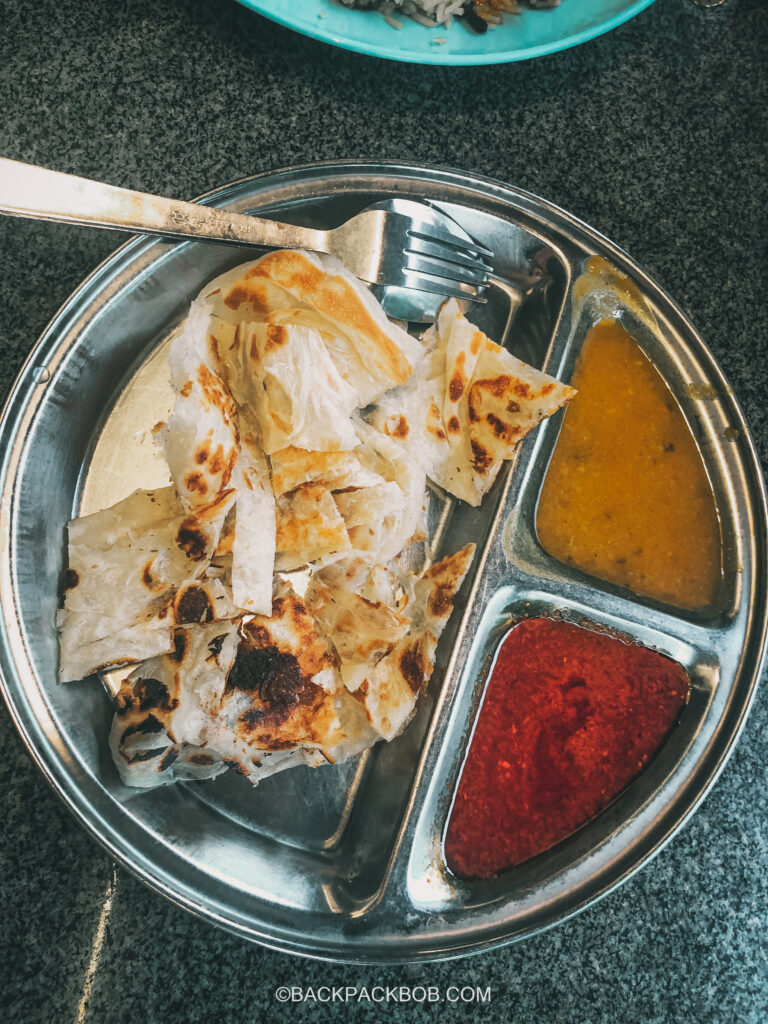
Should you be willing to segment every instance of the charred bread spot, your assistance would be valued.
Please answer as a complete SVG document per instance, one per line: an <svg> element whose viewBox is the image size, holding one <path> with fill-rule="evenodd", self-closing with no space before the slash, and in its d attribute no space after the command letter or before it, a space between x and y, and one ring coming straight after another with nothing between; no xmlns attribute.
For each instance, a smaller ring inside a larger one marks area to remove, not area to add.
<svg viewBox="0 0 768 1024"><path fill-rule="evenodd" d="M479 474L484 474L493 461L492 455L476 440L471 440L471 446L473 457L472 461L474 467Z"/></svg>
<svg viewBox="0 0 768 1024"><path fill-rule="evenodd" d="M499 417L492 413L487 413L486 420L495 436L499 438L505 437L507 433L507 428L504 422Z"/></svg>
<svg viewBox="0 0 768 1024"><path fill-rule="evenodd" d="M315 622L304 604L294 593L276 598L273 602L272 619L283 620L288 627L293 638L292 645L293 655L297 660L301 675L309 678L331 663L330 651L326 641L319 636ZM251 646L270 647L275 643L267 624L272 620L266 619L263 626L254 620L245 626L245 635L251 638Z"/></svg>
<svg viewBox="0 0 768 1024"><path fill-rule="evenodd" d="M175 620L179 623L203 623L212 621L214 617L213 608L208 594L200 587L192 585L183 590L177 597L175 604Z"/></svg>
<svg viewBox="0 0 768 1024"><path fill-rule="evenodd" d="M124 687L118 692L116 700L118 716L123 715L134 708L135 704L133 695L127 687Z"/></svg>
<svg viewBox="0 0 768 1024"><path fill-rule="evenodd" d="M136 695L139 701L139 710L146 711L155 708L169 712L173 711L179 704L178 699L172 697L168 686L163 682L154 678L138 680L136 687Z"/></svg>
<svg viewBox="0 0 768 1024"><path fill-rule="evenodd" d="M215 759L210 754L200 753L191 754L187 759L188 762L198 766L210 766L215 763Z"/></svg>
<svg viewBox="0 0 768 1024"><path fill-rule="evenodd" d="M238 460L239 453L237 449L232 449L226 461L221 477L221 488L226 487L231 479L233 473Z"/></svg>
<svg viewBox="0 0 768 1024"><path fill-rule="evenodd" d="M176 536L176 543L191 561L200 561L206 556L207 546L207 539L205 535L196 524L194 518L189 517L182 521Z"/></svg>
<svg viewBox="0 0 768 1024"><path fill-rule="evenodd" d="M207 494L208 490L208 486L201 474L197 473L188 473L184 479L184 486L191 492L195 492L201 495Z"/></svg>
<svg viewBox="0 0 768 1024"><path fill-rule="evenodd" d="M452 402L458 402L464 392L465 386L465 379L457 370L452 377L449 383L449 396Z"/></svg>
<svg viewBox="0 0 768 1024"><path fill-rule="evenodd" d="M447 618L450 614L452 609L454 588L451 584L438 584L429 596L427 604L428 611L431 616L440 619Z"/></svg>
<svg viewBox="0 0 768 1024"><path fill-rule="evenodd" d="M149 735L155 734L164 731L164 725L154 714L148 714L146 717L136 724L126 726L121 736L121 745L129 737L134 734Z"/></svg>
<svg viewBox="0 0 768 1024"><path fill-rule="evenodd" d="M153 556L144 566L141 575L142 584L151 592L162 592L166 589L166 585L159 579L155 578L152 572L152 567L155 559Z"/></svg>
<svg viewBox="0 0 768 1024"><path fill-rule="evenodd" d="M247 777L248 773L247 769L235 758L223 758L222 761L230 768L236 772Z"/></svg>
<svg viewBox="0 0 768 1024"><path fill-rule="evenodd" d="M404 680L414 694L418 692L430 670L430 666L425 660L420 641L417 640L407 645L401 653L399 660L399 667Z"/></svg>
<svg viewBox="0 0 768 1024"><path fill-rule="evenodd" d="M247 628L248 638L253 646L260 647L268 647L272 645L272 640L269 631L264 626L254 621L247 624Z"/></svg>
<svg viewBox="0 0 768 1024"><path fill-rule="evenodd" d="M241 305L246 304L256 313L269 313L269 307L267 289L261 282L248 281L247 284L236 284L223 299L224 303L229 309L237 310Z"/></svg>
<svg viewBox="0 0 768 1024"><path fill-rule="evenodd" d="M240 720L246 727L253 727L261 725L261 724L267 716L267 709L259 708L248 709L241 717Z"/></svg>
<svg viewBox="0 0 768 1024"><path fill-rule="evenodd" d="M460 430L460 422L457 416L454 415L450 417L447 425L449 432L454 433L458 433Z"/></svg>
<svg viewBox="0 0 768 1024"><path fill-rule="evenodd" d="M445 433L439 425L440 421L440 412L436 405L432 403L429 410L429 415L435 422L433 423L427 422L427 431L435 436L437 439L442 441L446 439Z"/></svg>
<svg viewBox="0 0 768 1024"><path fill-rule="evenodd" d="M267 734L259 738L259 743L264 743L268 751L289 750L296 746L296 740L292 738L282 738L268 734L275 725L280 723L276 716L260 715L256 709L245 712L239 719L238 723L239 727L238 734L245 733L246 737L251 731L257 731L268 721Z"/></svg>
<svg viewBox="0 0 768 1024"><path fill-rule="evenodd" d="M185 383L180 390L181 397L187 397L191 394L194 385L192 380Z"/></svg>
<svg viewBox="0 0 768 1024"><path fill-rule="evenodd" d="M209 334L208 337L209 347L216 360L219 361L220 357L219 344L218 340L213 334Z"/></svg>
<svg viewBox="0 0 768 1024"><path fill-rule="evenodd" d="M493 378L482 379L476 382L472 390L478 389L486 391L493 396L499 398L503 397L510 386L512 382L511 376L503 374ZM520 394L514 387L515 393Z"/></svg>
<svg viewBox="0 0 768 1024"><path fill-rule="evenodd" d="M178 664L182 663L186 655L189 643L189 639L186 630L182 629L175 629L173 637L173 651L167 655L172 660Z"/></svg>
<svg viewBox="0 0 768 1024"><path fill-rule="evenodd" d="M511 414L515 414L520 411L520 407L518 403L514 400L510 400L506 407L506 411Z"/></svg>
<svg viewBox="0 0 768 1024"><path fill-rule="evenodd" d="M78 585L81 580L77 571L71 568L67 568L62 574L61 583L61 589L62 593L65 593Z"/></svg>
<svg viewBox="0 0 768 1024"><path fill-rule="evenodd" d="M287 328L284 325L270 324L267 327L267 335L265 349L265 354L276 348L279 348L288 343L289 335Z"/></svg>
<svg viewBox="0 0 768 1024"><path fill-rule="evenodd" d="M225 468L226 462L225 462L223 446L219 444L212 456L210 456L209 468L212 473L216 475L220 474Z"/></svg>
<svg viewBox="0 0 768 1024"><path fill-rule="evenodd" d="M229 692L234 689L257 693L260 699L276 710L297 703L306 685L306 681L303 677L296 657L273 646L254 648L241 643L234 663L227 679L226 688Z"/></svg>
<svg viewBox="0 0 768 1024"><path fill-rule="evenodd" d="M158 771L161 772L165 771L176 761L179 756L179 751L177 746L170 747L158 766Z"/></svg>
<svg viewBox="0 0 768 1024"><path fill-rule="evenodd" d="M409 426L405 417L401 415L399 415L397 424L391 432L391 436L404 439L409 435Z"/></svg>
<svg viewBox="0 0 768 1024"><path fill-rule="evenodd" d="M224 641L228 635L226 633L215 637L208 643L208 649L213 657L218 657L222 650Z"/></svg>
<svg viewBox="0 0 768 1024"><path fill-rule="evenodd" d="M204 443L199 446L195 454L195 460L198 465L203 465L208 459L210 452L209 445Z"/></svg>
<svg viewBox="0 0 768 1024"><path fill-rule="evenodd" d="M205 364L200 364L198 368L198 378L204 402L209 407L213 407L219 410L225 423L228 424L232 422L235 411L234 402L228 390L221 380L215 374L211 372Z"/></svg>

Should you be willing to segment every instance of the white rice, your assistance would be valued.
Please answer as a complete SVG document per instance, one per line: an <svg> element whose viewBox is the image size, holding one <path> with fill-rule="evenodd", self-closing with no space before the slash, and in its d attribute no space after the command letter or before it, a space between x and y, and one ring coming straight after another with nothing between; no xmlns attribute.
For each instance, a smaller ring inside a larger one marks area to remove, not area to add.
<svg viewBox="0 0 768 1024"><path fill-rule="evenodd" d="M347 6L371 7L381 12L395 27L400 27L392 15L404 14L425 25L432 27L439 25L449 26L453 15L460 14L465 4L465 0L377 0L361 0L339 0Z"/></svg>

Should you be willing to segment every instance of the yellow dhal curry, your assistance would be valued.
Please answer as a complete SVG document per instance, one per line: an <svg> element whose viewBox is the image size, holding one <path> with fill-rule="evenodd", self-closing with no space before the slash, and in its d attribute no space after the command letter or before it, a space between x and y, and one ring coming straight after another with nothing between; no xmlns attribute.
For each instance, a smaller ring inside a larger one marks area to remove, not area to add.
<svg viewBox="0 0 768 1024"><path fill-rule="evenodd" d="M550 554L593 575L658 600L689 609L707 607L715 602L721 578L721 545L719 524L713 496L696 444L675 399L646 355L619 322L605 319L588 333L572 382L579 392L568 408L540 498L537 521L539 540Z"/></svg>

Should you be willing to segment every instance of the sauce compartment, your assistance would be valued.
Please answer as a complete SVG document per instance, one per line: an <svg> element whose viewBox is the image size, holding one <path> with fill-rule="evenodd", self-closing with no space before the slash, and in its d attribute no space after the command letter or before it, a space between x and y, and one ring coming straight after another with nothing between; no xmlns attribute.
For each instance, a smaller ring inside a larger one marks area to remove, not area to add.
<svg viewBox="0 0 768 1024"><path fill-rule="evenodd" d="M695 630L686 638L685 629L675 630L676 620L663 619L634 627L604 602L589 603L588 593L580 600L532 588L504 587L490 600L462 671L451 723L434 770L414 840L406 877L410 899L424 909L490 908L500 901L519 900L523 909L528 888L551 888L553 893L566 882L563 875L586 881L616 849L625 847L652 831L668 780L690 759L701 740L702 726L714 707L721 670L717 655L706 648L706 633ZM494 667L503 643L519 624L541 619L587 630L614 643L639 644L654 658L663 658L686 673L690 686L688 697L652 755L586 820L539 854L486 878L462 878L451 871L444 844L455 800L484 708Z"/></svg>
<svg viewBox="0 0 768 1024"><path fill-rule="evenodd" d="M585 621L577 624L553 617L528 617L513 625L497 648L463 768L458 781L444 837L444 854L449 871L462 879L490 878L548 851L601 813L655 756L670 733L688 699L691 684L684 668L662 654L604 631Z"/></svg>
<svg viewBox="0 0 768 1024"><path fill-rule="evenodd" d="M572 381L578 392L566 412L538 503L536 527L541 545L554 557L600 579L629 589L633 593L687 609L709 608L715 603L722 583L720 525L703 460L672 392L627 329L618 321L604 319L590 329L584 341Z"/></svg>
<svg viewBox="0 0 768 1024"><path fill-rule="evenodd" d="M646 313L597 296L589 296L572 311L568 338L554 346L560 362L547 370L567 382L571 382L585 342L596 323L613 318L619 330L630 335L648 370L658 375L658 402L663 396L675 404L670 416L677 420L677 430L692 444L701 461L699 476L702 506L711 498L716 519L711 521L709 544L713 563L720 563L719 579L713 580L707 596L700 601L673 600L674 596L662 583L654 595L629 589L629 574L599 574L594 564L570 564L559 548L542 528L542 505L547 497L547 479L556 467L559 441L573 450L563 426L570 410L540 427L535 453L520 484L504 530L504 546L507 560L519 573L553 584L573 583L653 608L662 608L691 620L723 625L737 617L743 584L744 535L737 525L739 514L723 451L733 439L731 428L733 413L729 394L704 383L709 379L708 370L691 347L683 342L655 308ZM554 504L561 495L548 494L549 504ZM681 530L684 517L680 516L675 528ZM610 481L606 482L605 493L610 493Z"/></svg>

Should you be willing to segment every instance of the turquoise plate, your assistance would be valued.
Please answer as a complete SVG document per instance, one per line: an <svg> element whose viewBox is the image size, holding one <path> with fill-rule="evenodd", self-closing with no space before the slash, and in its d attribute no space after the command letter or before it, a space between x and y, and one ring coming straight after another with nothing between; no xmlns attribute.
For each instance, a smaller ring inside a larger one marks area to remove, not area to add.
<svg viewBox="0 0 768 1024"><path fill-rule="evenodd" d="M492 28L484 34L476 34L457 21L449 28L428 29L404 17L402 30L393 29L378 13L343 8L328 0L239 0L247 7L298 32L343 48L392 60L435 65L476 65L510 62L537 57L577 45L616 27L646 8L654 0L563 0L560 7L549 10L525 10L521 15L507 15L502 26Z"/></svg>

